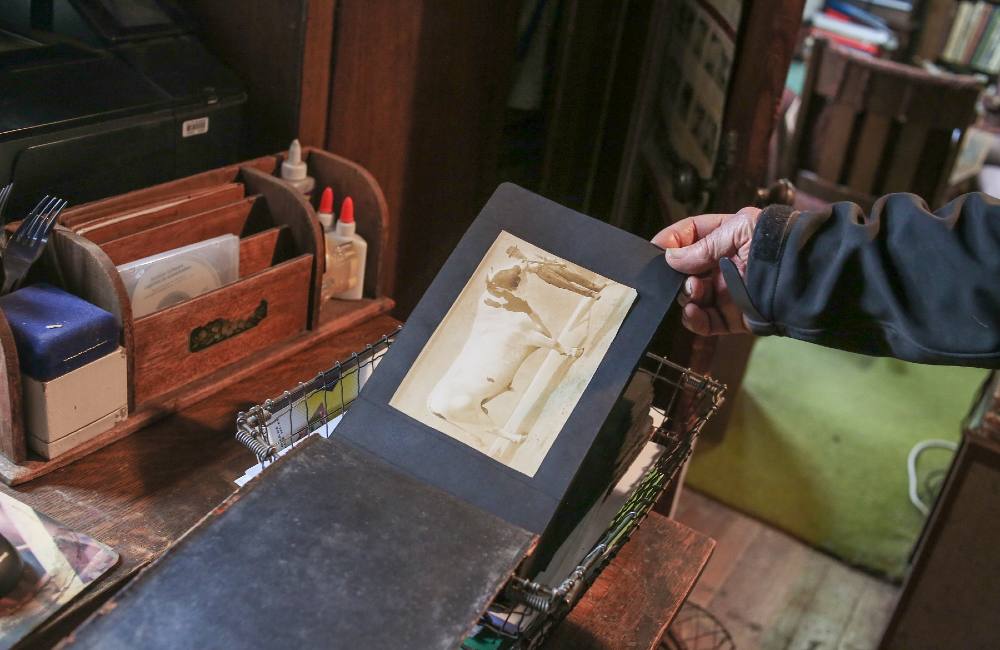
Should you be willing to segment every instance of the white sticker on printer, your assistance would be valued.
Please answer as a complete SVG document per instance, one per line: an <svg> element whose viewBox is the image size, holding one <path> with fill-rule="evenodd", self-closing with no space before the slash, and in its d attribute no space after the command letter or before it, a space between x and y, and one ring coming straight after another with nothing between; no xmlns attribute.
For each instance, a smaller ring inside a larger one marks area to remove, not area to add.
<svg viewBox="0 0 1000 650"><path fill-rule="evenodd" d="M209 128L209 116L187 120L182 123L182 137L185 138L203 134L208 132Z"/></svg>

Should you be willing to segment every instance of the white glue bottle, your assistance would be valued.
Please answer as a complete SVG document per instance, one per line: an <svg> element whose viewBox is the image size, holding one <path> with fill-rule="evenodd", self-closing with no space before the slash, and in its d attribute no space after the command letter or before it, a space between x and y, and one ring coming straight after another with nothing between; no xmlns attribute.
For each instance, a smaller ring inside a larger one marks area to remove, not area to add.
<svg viewBox="0 0 1000 650"><path fill-rule="evenodd" d="M351 243L341 244L337 239L335 233L335 218L333 212L333 193L332 188L326 187L321 195L317 216L324 232L325 268L321 286L321 297L324 301L332 298L348 289L352 275L353 259L357 256Z"/></svg>
<svg viewBox="0 0 1000 650"><path fill-rule="evenodd" d="M357 300L362 298L363 291L367 245L366 241L356 234L353 201L351 197L346 197L343 202L340 214L334 230L326 232L327 272L324 276L324 285L330 277L329 291L323 291L324 296L341 299Z"/></svg>
<svg viewBox="0 0 1000 650"><path fill-rule="evenodd" d="M281 165L281 179L298 191L304 194L309 194L313 189L315 185L315 179L307 175L307 165L302 159L301 145L297 139L294 139L289 147L286 158Z"/></svg>

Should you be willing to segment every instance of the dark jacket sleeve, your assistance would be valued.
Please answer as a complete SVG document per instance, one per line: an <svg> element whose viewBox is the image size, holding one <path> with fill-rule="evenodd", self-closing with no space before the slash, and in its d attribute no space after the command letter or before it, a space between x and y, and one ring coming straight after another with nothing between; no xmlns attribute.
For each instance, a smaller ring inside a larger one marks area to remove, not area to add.
<svg viewBox="0 0 1000 650"><path fill-rule="evenodd" d="M751 328L758 334L779 334L835 348L926 363L1000 368L1000 202L984 194L966 194L932 214L923 200L911 194L894 194L880 198L867 216L856 204L836 203L824 212L806 213L774 205L763 212L754 232L745 280L752 307Z"/></svg>

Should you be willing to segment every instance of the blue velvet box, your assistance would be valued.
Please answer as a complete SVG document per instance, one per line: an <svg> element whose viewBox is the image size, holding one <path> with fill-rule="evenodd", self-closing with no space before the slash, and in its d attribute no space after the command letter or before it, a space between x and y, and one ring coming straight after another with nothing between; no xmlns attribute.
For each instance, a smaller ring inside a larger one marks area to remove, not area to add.
<svg viewBox="0 0 1000 650"><path fill-rule="evenodd" d="M40 381L48 381L116 351L119 339L119 328L112 314L62 290L50 285L39 283L0 297L0 306L13 331L22 372Z"/></svg>

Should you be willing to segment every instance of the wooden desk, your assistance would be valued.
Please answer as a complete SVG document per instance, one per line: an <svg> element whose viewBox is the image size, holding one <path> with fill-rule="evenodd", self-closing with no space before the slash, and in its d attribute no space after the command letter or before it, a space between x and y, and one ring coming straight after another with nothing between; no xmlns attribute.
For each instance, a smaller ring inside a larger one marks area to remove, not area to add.
<svg viewBox="0 0 1000 650"><path fill-rule="evenodd" d="M112 546L122 556L118 566L31 637L33 644L50 645L82 621L141 568L161 555L172 543L235 490L234 480L255 462L254 456L234 439L236 412L307 379L397 328L399 322L387 316L377 316L350 329L317 340L309 349L291 356L213 396L48 475L14 488L0 488L62 523Z"/></svg>
<svg viewBox="0 0 1000 650"><path fill-rule="evenodd" d="M31 647L53 646L117 591L139 570L159 556L174 542L235 490L234 480L255 462L253 456L234 439L236 413L316 374L397 327L399 322L387 316L378 316L350 329L318 340L315 345L220 393L50 474L14 488L0 486L4 490L60 522L112 546L122 556L119 564L68 608L29 637ZM713 548L714 541L682 525L653 513L556 633L552 647L595 648L640 647L652 647L692 589Z"/></svg>
<svg viewBox="0 0 1000 650"><path fill-rule="evenodd" d="M695 585L715 546L715 541L677 522L653 512L643 522L634 536L602 573L567 618L554 631L546 647L570 650L612 650L620 648L649 649L657 647L662 636Z"/></svg>

